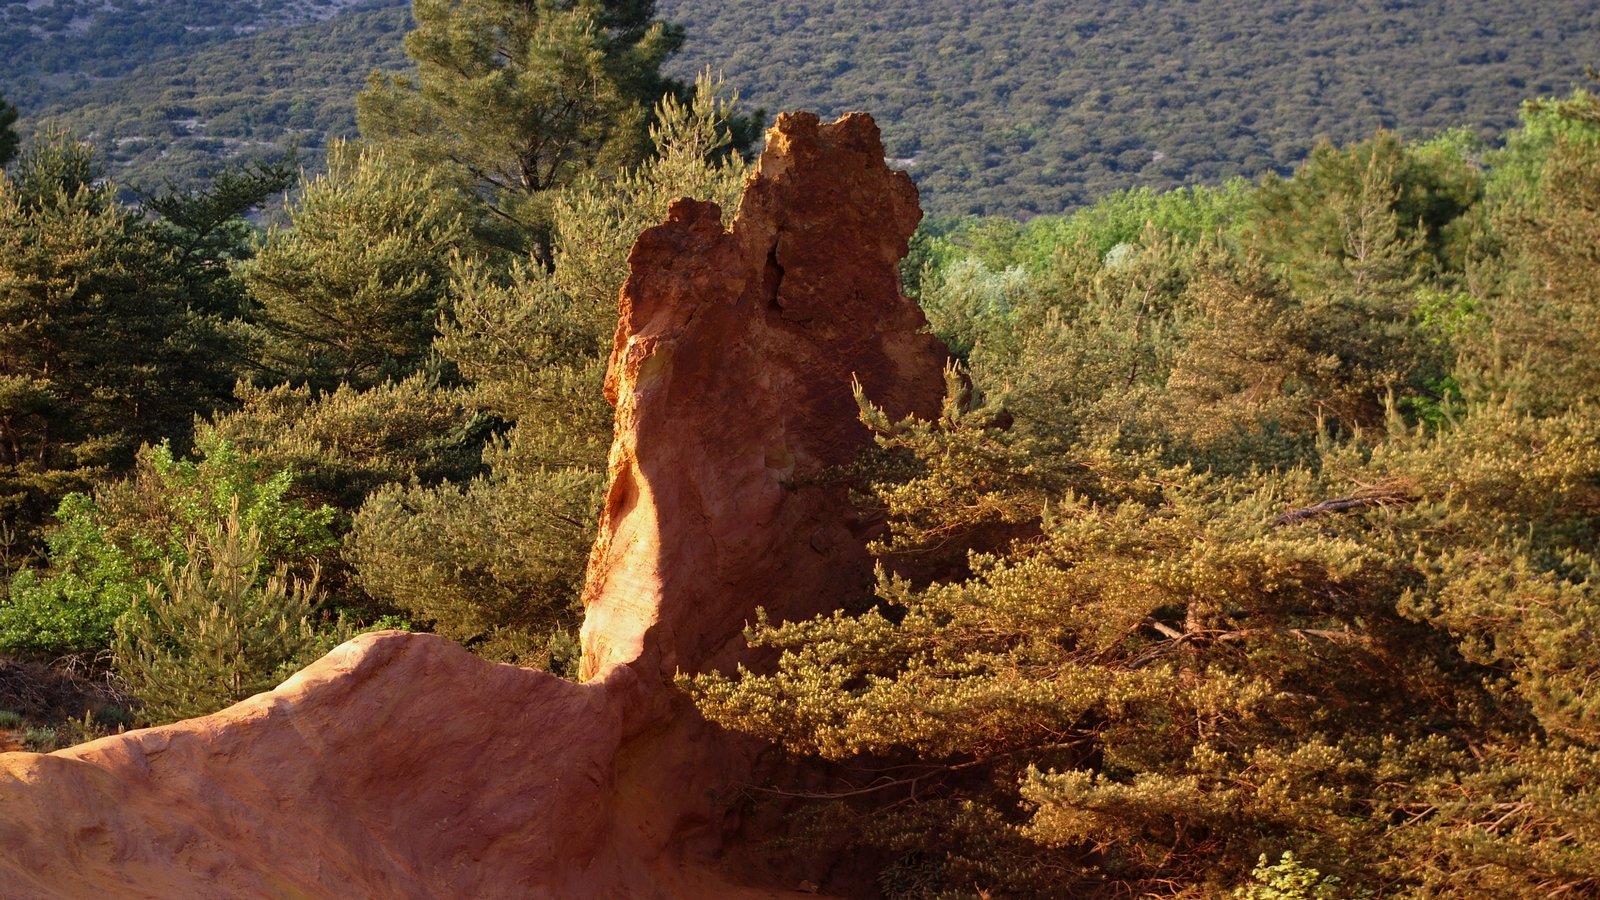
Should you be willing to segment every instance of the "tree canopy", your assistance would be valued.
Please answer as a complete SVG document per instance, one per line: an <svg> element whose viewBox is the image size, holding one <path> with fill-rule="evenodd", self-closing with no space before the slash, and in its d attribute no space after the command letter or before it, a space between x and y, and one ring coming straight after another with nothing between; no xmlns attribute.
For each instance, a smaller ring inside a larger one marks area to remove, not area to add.
<svg viewBox="0 0 1600 900"><path fill-rule="evenodd" d="M244 281L259 308L257 317L265 336L261 362L274 378L327 390L343 385L364 388L409 375L421 367L449 296L450 259L465 245L469 226L467 201L457 185L431 170L376 148L338 143L331 152L328 173L308 179L298 202L288 208L289 227L271 230L259 254L243 270Z"/></svg>
<svg viewBox="0 0 1600 900"><path fill-rule="evenodd" d="M127 467L141 443L170 437L184 442L193 416L224 403L231 390L235 360L230 333L204 297L186 294L188 267L202 263L177 257L158 228L116 201L114 188L96 180L90 147L60 137L34 145L0 180L0 500L13 527L28 531L68 490L85 488L87 481Z"/></svg>
<svg viewBox="0 0 1600 900"><path fill-rule="evenodd" d="M2 169L14 159L18 149L19 139L14 128L18 115L16 108L6 102L4 96L0 94L0 169Z"/></svg>
<svg viewBox="0 0 1600 900"><path fill-rule="evenodd" d="M507 246L530 240L545 253L551 238L551 191L586 174L614 171L638 163L648 150L647 120L651 107L676 86L660 74L660 67L683 43L683 30L655 18L655 3L638 0L538 0L529 4L504 0L416 0L412 8L417 27L405 39L406 52L416 66L415 77L375 75L356 103L362 135L427 166L442 166L483 200L497 224L510 229Z"/></svg>

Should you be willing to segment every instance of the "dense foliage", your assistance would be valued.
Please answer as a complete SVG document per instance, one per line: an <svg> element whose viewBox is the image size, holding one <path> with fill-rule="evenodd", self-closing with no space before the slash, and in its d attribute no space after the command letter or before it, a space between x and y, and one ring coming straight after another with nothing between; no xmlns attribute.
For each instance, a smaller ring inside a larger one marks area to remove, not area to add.
<svg viewBox="0 0 1600 900"><path fill-rule="evenodd" d="M232 445L213 437L202 441L196 462L177 458L166 444L144 448L131 478L103 484L94 494L69 494L55 512L59 525L48 538L51 570L24 569L11 577L7 602L0 606L0 649L47 654L101 651L109 646L118 622L167 571L185 571L194 560L196 537L208 537L228 523L250 532L250 554L271 565L294 566L302 577L320 566L318 560L339 546L331 528L335 511L326 505L315 509L288 496L295 477L291 470L268 471L261 462L243 457Z"/></svg>
<svg viewBox="0 0 1600 900"><path fill-rule="evenodd" d="M960 259L924 271L919 285L936 327L969 359L938 422L890 422L862 396L863 418L879 438L877 459L858 468L865 500L890 518L876 605L799 623L758 622L752 640L782 652L777 671L685 681L712 720L831 763L832 789L754 787L751 794L809 798L807 841L878 859L889 897L1144 895L1527 897L1600 890L1594 791L1600 769L1588 636L1600 609L1600 426L1591 356L1600 267L1590 249L1600 231L1600 101L1587 94L1529 108L1528 134L1556 133L1531 171L1526 145L1489 158L1486 171L1448 140L1411 146L1386 133L1349 148L1321 147L1291 179L1269 178L1252 191L1168 195L1158 205L1178 227L1148 226L1129 241L1114 213L1152 198L1126 195L1053 227L1080 237L1039 260L1028 241L973 232L991 263Z"/></svg>
<svg viewBox="0 0 1600 900"><path fill-rule="evenodd" d="M16 155L19 139L13 127L18 117L17 109L5 101L4 96L0 94L0 168L4 168Z"/></svg>
<svg viewBox="0 0 1600 900"><path fill-rule="evenodd" d="M33 112L46 100L100 81L118 78L152 62L183 57L244 35L329 18L352 7L369 5L348 0L250 0L128 0L114 4L99 0L37 0L0 5L0 83L10 86L13 99Z"/></svg>
<svg viewBox="0 0 1600 900"><path fill-rule="evenodd" d="M96 180L89 147L60 137L34 145L0 181L0 501L11 538L29 545L33 526L63 494L130 463L140 444L167 437L186 445L193 415L215 409L231 394L237 338L226 323L219 283L213 260L183 252L195 234L177 222L148 220L116 201L114 188Z"/></svg>
<svg viewBox="0 0 1600 900"><path fill-rule="evenodd" d="M282 164L229 168L200 190L144 197L144 214L117 199L115 185L98 178L89 148L63 139L39 143L0 180L1 240L14 249L0 265L6 387L0 398L6 514L0 641L7 653L110 667L144 702L143 721L196 712L265 685L324 641L332 609L357 628L404 622L459 638L490 656L564 668L573 662L577 591L602 484L610 414L599 392L628 245L677 195L692 194L732 202L743 172L737 148L749 129L709 77L686 89L653 74L660 53L676 45L676 32L651 21L648 5L541 7L561 27L539 38L540 53L590 55L597 35L626 56L611 73L630 90L594 128L627 146L602 160L577 156L519 202L536 201L548 221L503 242L504 199L466 178L450 156L430 156L391 132L391 120L369 117L382 141L334 145L327 173L308 177L286 204L283 225L256 234L242 216L287 182ZM590 86L576 82L543 89L553 109ZM203 694L189 704L156 682L170 677ZM644 39L666 43L635 60L630 49ZM644 107L644 90L664 91L658 110ZM315 540L294 524L315 521Z"/></svg>
<svg viewBox="0 0 1600 900"><path fill-rule="evenodd" d="M773 0L733 13L717 0L663 0L662 9L697 35L681 65L717 64L751 101L774 109L809 108L829 115L869 109L883 126L887 149L917 178L927 210L937 213L1057 213L1116 190L1139 186L1162 188L1286 168L1303 158L1321 136L1343 143L1360 139L1380 126L1417 135L1464 124L1483 136L1511 125L1514 104L1527 95L1563 92L1582 79L1600 24L1600 10L1587 3L1508 4L1492 1L1407 0L1329 5L1283 2L1153 6L1139 0L1081 3L1022 0L974 3L963 0Z"/></svg>
<svg viewBox="0 0 1600 900"><path fill-rule="evenodd" d="M452 175L486 204L491 240L515 251L534 245L540 258L549 258L552 191L590 172L613 172L637 163L648 151L647 117L654 103L677 88L660 74L660 67L683 43L681 29L654 18L654 3L635 0L544 0L531 4L501 0L416 0L412 8L417 27L405 37L406 53L416 65L416 75L375 76L357 101L358 117L363 136Z"/></svg>
<svg viewBox="0 0 1600 900"><path fill-rule="evenodd" d="M447 299L451 257L467 239L467 197L439 172L393 159L378 149L336 144L331 151L328 174L306 180L299 202L288 209L289 228L271 230L259 254L243 270L243 279L258 305L264 344L261 356L269 378L330 390L342 385L362 389L410 375L421 367Z"/></svg>
<svg viewBox="0 0 1600 900"><path fill-rule="evenodd" d="M169 562L119 620L112 650L119 676L141 702L141 718L148 723L163 723L205 714L271 688L349 636L341 622L320 628L314 622L320 602L315 571L306 581L290 575L285 563L266 573L261 531L244 525L236 506L220 523L195 533L189 540L182 566Z"/></svg>
<svg viewBox="0 0 1600 900"><path fill-rule="evenodd" d="M110 667L141 701L146 723L204 711L264 687L349 628L411 623L456 638L490 657L568 669L574 662L578 588L598 509L611 419L600 389L631 239L685 193L720 200L731 210L743 172L733 106L703 77L686 103L667 93L646 133L653 154L630 170L595 170L545 189L553 231L544 262L484 244L473 225L494 213L446 164L429 165L375 144L335 145L328 173L308 178L286 208L286 224L253 237L239 217L282 173L269 165L227 172L203 192L150 198L151 219L117 203L112 185L94 186L87 150L69 142L43 146L18 164L0 187L19 223L0 238L24 249L0 264L0 298L13 293L8 392L0 396L9 465L0 651L43 659L65 656ZM164 368L140 361L160 340L126 341L167 295L174 301L166 338L195 353ZM162 402L191 369L227 378L215 391ZM141 364L152 393L127 394L144 383L115 366ZM114 306L125 278L143 305ZM73 329L25 341L34 330L60 322ZM204 325L210 344L185 335Z"/></svg>

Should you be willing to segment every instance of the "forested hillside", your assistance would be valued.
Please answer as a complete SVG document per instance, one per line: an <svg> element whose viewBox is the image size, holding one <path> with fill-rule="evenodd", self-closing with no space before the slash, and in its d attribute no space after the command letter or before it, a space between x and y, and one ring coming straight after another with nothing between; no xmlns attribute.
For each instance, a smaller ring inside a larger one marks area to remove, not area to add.
<svg viewBox="0 0 1600 900"><path fill-rule="evenodd" d="M1567 91L1579 81L1600 37L1600 9L1590 2L1507 3L1502 0L1400 0L1336 3L1278 0L1221 3L1075 2L1040 0L776 0L735 8L715 0L662 0L663 13L684 22L695 36L680 66L721 66L750 103L774 109L807 108L834 115L854 109L871 111L883 124L888 152L906 162L933 213L1021 214L1062 211L1119 188L1206 182L1289 167L1304 158L1319 136L1342 142L1361 139L1383 126L1418 136L1461 125L1486 138L1511 124L1520 98Z"/></svg>
<svg viewBox="0 0 1600 900"><path fill-rule="evenodd" d="M104 80L119 78L142 66L168 58L181 57L240 36L333 17L345 9L372 4L357 0L125 0L115 3L104 0L31 0L0 5L0 90L32 111L51 99L62 97Z"/></svg>
<svg viewBox="0 0 1600 900"><path fill-rule="evenodd" d="M1488 139L1513 123L1516 104L1525 97L1564 93L1578 83L1600 35L1600 9L1575 0L1521 6L1490 0L1326 4L1289 0L1227 4L1063 3L1052 0L853 0L788 0L737 6L705 0L666 0L660 12L687 27L689 41L667 71L686 78L707 65L720 70L753 108L872 111L883 127L889 152L917 178L929 212L1025 215L1071 209L1113 190L1137 186L1161 188L1290 168L1321 138L1352 142L1388 126L1418 137L1456 126ZM25 121L54 117L99 144L122 183L150 191L167 179L192 188L217 170L214 158L262 158L293 142L305 149L300 159L316 169L325 139L353 135L353 98L368 70L400 68L404 11L361 12L280 33L270 26L326 16L338 6L153 2L100 16L65 1L51 4L12 4L0 20L0 93L21 107Z"/></svg>
<svg viewBox="0 0 1600 900"><path fill-rule="evenodd" d="M203 184L230 165L281 159L292 147L298 159L314 171L323 167L326 142L356 134L354 98L373 71L398 71L407 64L399 41L411 22L407 8L392 7L352 11L327 22L248 35L143 67L127 77L90 81L49 109L54 124L95 142L112 172L123 185L152 193L171 183L189 189Z"/></svg>

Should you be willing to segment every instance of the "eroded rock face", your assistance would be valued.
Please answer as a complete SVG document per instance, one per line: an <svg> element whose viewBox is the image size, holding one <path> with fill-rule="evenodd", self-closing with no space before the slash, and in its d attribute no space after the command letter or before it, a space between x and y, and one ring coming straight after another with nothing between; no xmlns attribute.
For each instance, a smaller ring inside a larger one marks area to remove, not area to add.
<svg viewBox="0 0 1600 900"><path fill-rule="evenodd" d="M778 618L808 617L871 589L872 569L864 548L866 523L858 522L841 486L826 483L829 468L850 462L869 441L850 390L853 377L892 415L938 415L945 349L927 333L921 310L899 294L898 263L921 216L910 178L886 168L876 125L859 113L824 126L809 114L781 116L729 231L723 231L715 204L679 200L666 223L643 232L633 249L606 389L617 408L617 431L610 458L611 486L588 576L583 634L585 678L625 661L654 666L661 675L726 667L743 653L742 631L758 603Z"/></svg>
<svg viewBox="0 0 1600 900"><path fill-rule="evenodd" d="M760 746L709 727L670 684L675 672L724 668L747 657L741 631L758 605L783 618L814 614L870 587L867 530L827 472L851 460L868 441L851 397L852 375L894 415L937 412L945 354L899 291L896 264L920 215L910 180L885 168L875 125L863 115L826 125L800 114L780 117L729 231L714 206L683 200L635 246L606 390L618 408L611 488L588 576L582 684L480 660L436 636L379 633L349 642L278 688L211 716L106 739L52 754L0 753L0 897L780 897L793 891L749 886L751 867L730 859L728 846L738 824L715 797L752 773Z"/></svg>
<svg viewBox="0 0 1600 900"><path fill-rule="evenodd" d="M612 789L611 762L622 734L623 705L604 686L579 686L536 671L487 664L440 637L392 632L366 635L344 645L277 688L215 715L93 742L48 755L10 753L0 758L0 897L436 897L591 896L606 883L613 862L595 855L615 825L600 798Z"/></svg>

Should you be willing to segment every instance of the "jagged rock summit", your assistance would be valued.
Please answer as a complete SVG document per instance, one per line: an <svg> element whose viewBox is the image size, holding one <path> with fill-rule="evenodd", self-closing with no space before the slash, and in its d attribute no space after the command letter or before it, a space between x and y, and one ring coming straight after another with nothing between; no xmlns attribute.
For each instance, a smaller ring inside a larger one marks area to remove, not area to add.
<svg viewBox="0 0 1600 900"><path fill-rule="evenodd" d="M729 230L714 205L684 199L634 246L606 388L617 409L610 487L585 589L583 683L483 661L437 636L383 632L352 640L273 690L210 716L113 737L50 754L0 753L0 898L87 897L750 898L794 895L793 885L762 886L764 870L731 810L715 798L758 771L762 746L709 726L672 686L672 676L751 660L741 632L757 605L782 618L814 614L870 588L871 564L864 547L877 523L863 520L827 473L867 445L850 391L853 376L893 415L938 413L946 357L915 306L899 294L897 266L920 215L910 179L886 168L876 126L862 114L824 125L808 113L780 116Z"/></svg>
<svg viewBox="0 0 1600 900"><path fill-rule="evenodd" d="M915 304L900 295L898 263L921 216L910 177L886 168L877 128L869 117L856 113L826 127L810 114L781 115L729 231L723 230L717 205L680 199L665 223L642 233L633 249L605 391L617 408L608 496L586 584L583 676L622 662L654 665L661 675L727 666L740 655L753 600L783 619L815 615L849 595L870 591L873 578L863 538L871 523L858 522L843 488L818 482L829 468L849 462L869 440L851 391L853 377L893 416L939 414L946 354Z"/></svg>

